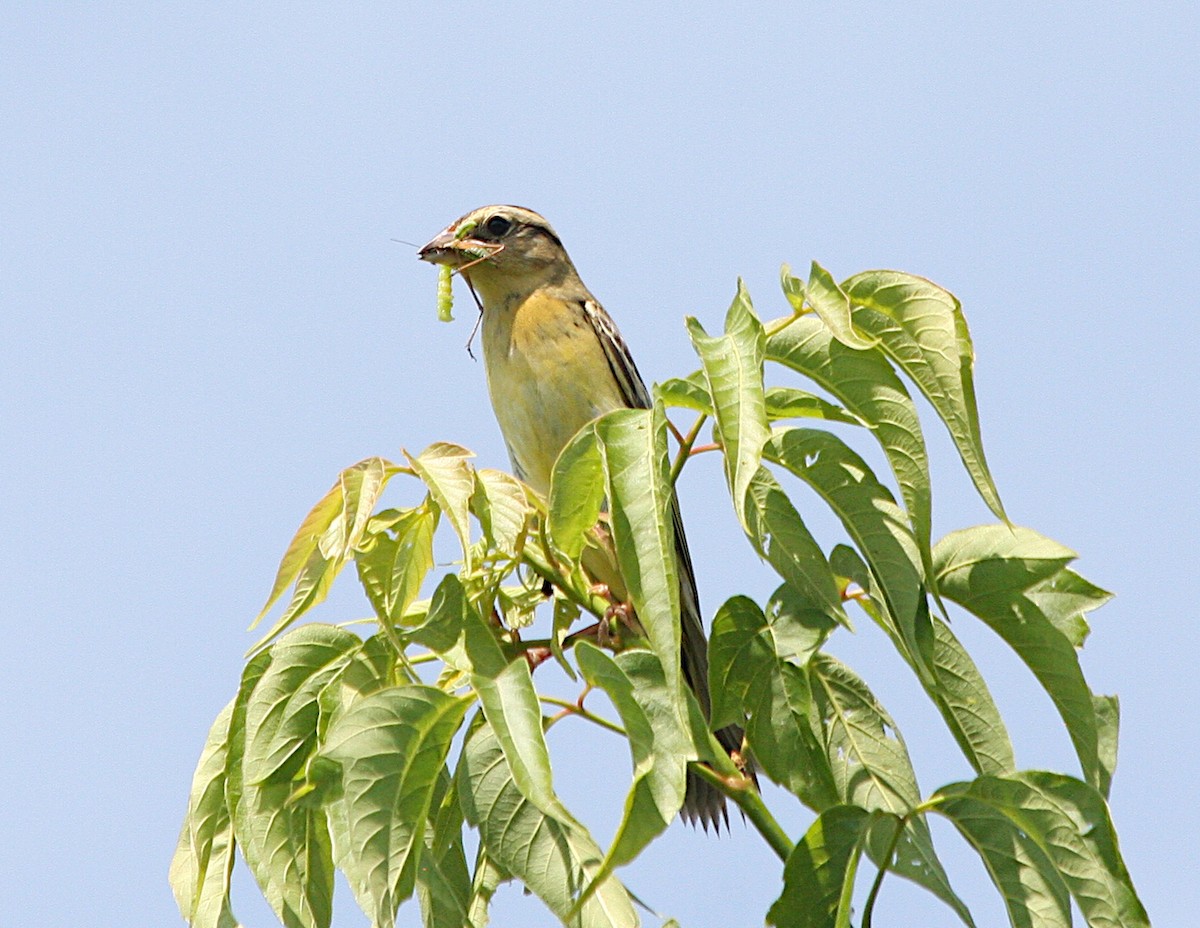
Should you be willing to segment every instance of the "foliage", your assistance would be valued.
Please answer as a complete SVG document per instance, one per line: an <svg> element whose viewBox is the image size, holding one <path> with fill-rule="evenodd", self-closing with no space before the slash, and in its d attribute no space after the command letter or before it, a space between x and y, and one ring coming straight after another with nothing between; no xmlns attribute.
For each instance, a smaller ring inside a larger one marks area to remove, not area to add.
<svg viewBox="0 0 1200 928"><path fill-rule="evenodd" d="M196 771L170 878L182 913L194 926L234 926L228 883L237 847L284 926L320 928L331 921L334 868L341 869L373 925L390 928L401 905L415 895L428 928L487 924L489 899L505 880L521 882L568 926L634 926L639 916L617 873L668 827L682 806L687 768L720 787L782 859L783 890L765 917L777 926L846 926L863 857L874 876L861 924L869 924L880 883L888 872L917 882L974 925L942 868L927 821L932 814L948 818L989 871L1015 927L1070 925L1072 900L1091 927L1148 925L1123 864L1106 803L1116 758L1117 701L1091 693L1076 657L1088 629L1084 615L1109 597L1069 568L1074 552L1032 530L1009 524L983 453L972 379L973 346L957 299L929 281L889 270L861 273L840 284L815 263L808 281L782 273L791 314L763 324L740 286L719 336L687 321L701 369L658 386L654 409L615 412L584 428L559 459L549 500L540 500L509 474L473 467L466 449L441 442L399 464L374 457L348 468L304 520L286 552L260 620L282 598L283 612L250 656L235 696L213 723ZM683 464L705 449L720 453L735 513L751 547L783 581L765 604L737 595L716 609L710 645L712 719L707 723L679 672L680 618L669 498ZM883 632L928 694L977 777L923 794L897 725L860 675L825 651L827 640L848 626L851 603ZM947 621L950 603L987 624L1017 653L1055 705L1079 759L1081 776L1018 769L1004 722L980 672ZM556 795L545 730L567 716L588 720L627 737L634 772L613 845L604 850ZM999 521L931 539L932 494L925 442L907 383L915 385L944 424L973 483ZM714 741L710 729L741 723L757 769L816 814L804 835L786 835L745 773ZM379 630L365 639L342 626L296 623L325 597L340 570L353 563ZM645 635L634 634L581 566L592 548L613 546ZM532 670L548 658L610 698L619 721L538 692ZM814 491L844 525L846 541L826 553L809 530L787 487L796 478ZM462 548L456 569L434 578L433 537L444 521ZM891 474L884 480L828 423L878 443ZM413 479L421 491L415 506L380 509L383 491L397 476ZM523 637L541 607L553 615L547 638ZM685 434L668 423L667 409L695 417ZM478 833L478 853L468 861L463 830ZM586 613L600 624L571 631ZM696 445L707 424L714 442Z"/></svg>

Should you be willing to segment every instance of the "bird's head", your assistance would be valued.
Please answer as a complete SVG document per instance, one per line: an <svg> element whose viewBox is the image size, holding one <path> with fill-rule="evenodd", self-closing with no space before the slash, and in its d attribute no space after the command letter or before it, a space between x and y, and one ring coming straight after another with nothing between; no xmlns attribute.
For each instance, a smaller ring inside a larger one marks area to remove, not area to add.
<svg viewBox="0 0 1200 928"><path fill-rule="evenodd" d="M479 294L485 306L494 305L576 277L574 268L556 233L544 218L531 210L511 205L492 205L473 210L451 224L420 249L418 256L421 260L458 268Z"/></svg>

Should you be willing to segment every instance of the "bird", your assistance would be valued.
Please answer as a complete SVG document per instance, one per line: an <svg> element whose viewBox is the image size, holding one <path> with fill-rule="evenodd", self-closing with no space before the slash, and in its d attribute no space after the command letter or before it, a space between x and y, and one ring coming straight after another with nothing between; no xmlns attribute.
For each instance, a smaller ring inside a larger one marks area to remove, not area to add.
<svg viewBox="0 0 1200 928"><path fill-rule="evenodd" d="M649 409L653 401L616 324L584 284L557 233L543 217L530 209L509 205L492 205L473 210L451 223L417 253L421 260L458 269L475 293L481 309L483 359L490 398L516 476L544 498L548 498L553 468L560 451L588 421L622 408ZM677 499L672 493L671 506L680 588L681 626L681 671L707 717L711 714L706 637L702 623L697 586ZM689 769L681 814L685 821L718 831L729 823L723 793ZM610 559L607 571L603 563L584 564L622 600L625 589ZM742 751L743 731L735 725L715 732L720 745L732 754Z"/></svg>

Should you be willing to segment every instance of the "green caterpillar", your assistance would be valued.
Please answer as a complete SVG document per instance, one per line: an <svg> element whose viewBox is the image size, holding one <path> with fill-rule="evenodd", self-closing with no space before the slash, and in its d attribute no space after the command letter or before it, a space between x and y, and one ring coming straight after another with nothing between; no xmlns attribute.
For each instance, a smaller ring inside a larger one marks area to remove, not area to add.
<svg viewBox="0 0 1200 928"><path fill-rule="evenodd" d="M452 275L453 269L448 265L440 265L439 270L437 292L437 298L438 320L444 322L453 322L452 314L453 302ZM474 230L477 224L473 220L465 223L456 231L455 239L461 241ZM467 254L473 257L482 257L482 254L475 254L476 250L467 250Z"/></svg>
<svg viewBox="0 0 1200 928"><path fill-rule="evenodd" d="M444 322L453 322L452 312L453 304L452 278L452 268L448 265L440 265L438 275L437 296L438 320Z"/></svg>

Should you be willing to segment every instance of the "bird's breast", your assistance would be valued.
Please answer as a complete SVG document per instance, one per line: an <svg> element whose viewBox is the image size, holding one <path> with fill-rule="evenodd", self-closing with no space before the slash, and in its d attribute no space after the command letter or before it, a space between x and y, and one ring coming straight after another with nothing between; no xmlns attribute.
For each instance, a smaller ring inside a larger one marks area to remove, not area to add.
<svg viewBox="0 0 1200 928"><path fill-rule="evenodd" d="M527 483L543 495L548 494L552 469L559 452L583 425L600 415L624 405L596 335L578 303L536 293L518 303L484 310L482 341L489 391L498 422L515 465Z"/></svg>

